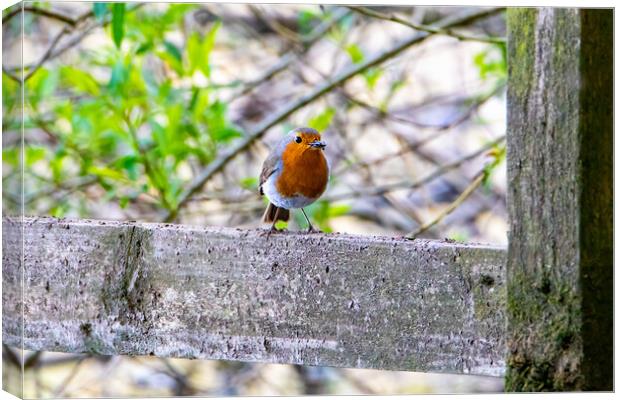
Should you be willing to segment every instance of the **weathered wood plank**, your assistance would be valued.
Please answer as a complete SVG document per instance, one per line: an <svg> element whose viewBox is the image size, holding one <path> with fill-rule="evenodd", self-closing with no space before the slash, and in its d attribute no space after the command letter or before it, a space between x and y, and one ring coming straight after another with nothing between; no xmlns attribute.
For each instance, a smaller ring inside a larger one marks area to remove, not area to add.
<svg viewBox="0 0 620 400"><path fill-rule="evenodd" d="M22 283L21 279L23 270L21 266L23 251L21 230L22 226L19 222L19 218L3 220L2 229L2 291L11 293L10 297L2 295L2 313L13 316L13 337L11 341L13 346L3 347L2 354L2 390L12 394L19 398L23 398L23 372L20 367L23 363L24 354L22 337L21 333L23 328L22 309Z"/></svg>
<svg viewBox="0 0 620 400"><path fill-rule="evenodd" d="M35 350L218 359L385 369L466 373L499 376L504 372L505 295L504 284L505 251L501 248L423 240L409 241L402 239L331 234L275 234L267 239L261 231L154 224L26 218L24 227L25 279L25 314L24 347ZM19 316L9 311L3 314L4 342L17 345ZM4 301L12 301L17 293L11 285L3 293ZM5 259L9 280L17 262Z"/></svg>
<svg viewBox="0 0 620 400"><path fill-rule="evenodd" d="M509 188L508 199L510 229L507 271L508 285L508 369L505 388L510 391L573 390L612 390L613 380L613 233L612 149L613 127L613 10L544 8L540 9L508 9L509 47L508 121L507 148Z"/></svg>

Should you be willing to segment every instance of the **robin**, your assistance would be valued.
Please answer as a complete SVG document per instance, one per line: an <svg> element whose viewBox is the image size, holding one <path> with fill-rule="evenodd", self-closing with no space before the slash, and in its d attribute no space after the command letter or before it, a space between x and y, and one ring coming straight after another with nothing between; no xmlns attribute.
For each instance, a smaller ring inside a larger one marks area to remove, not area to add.
<svg viewBox="0 0 620 400"><path fill-rule="evenodd" d="M323 151L327 145L321 139L320 134L315 129L302 127L290 131L275 147L264 162L262 168L259 181L259 190L261 195L266 195L270 202L263 216L263 222L272 223L270 233L276 230L275 226L278 221L289 221L289 210L293 208L300 208L308 223L308 232L315 231L303 208L317 200L326 189L329 175L329 166Z"/></svg>

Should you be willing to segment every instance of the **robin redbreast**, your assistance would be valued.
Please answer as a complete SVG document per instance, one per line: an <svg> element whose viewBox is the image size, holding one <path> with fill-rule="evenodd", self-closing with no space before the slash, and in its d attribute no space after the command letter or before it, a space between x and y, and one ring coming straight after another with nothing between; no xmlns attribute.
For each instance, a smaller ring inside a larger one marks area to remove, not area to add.
<svg viewBox="0 0 620 400"><path fill-rule="evenodd" d="M303 208L311 204L321 196L326 188L329 176L329 166L323 151L327 145L321 140L321 136L315 129L302 127L290 131L275 147L264 162L259 181L259 190L261 195L266 195L270 202L263 216L263 222L272 222L270 233L276 230L275 226L278 221L289 221L289 209L300 208L308 223L308 232L315 231Z"/></svg>

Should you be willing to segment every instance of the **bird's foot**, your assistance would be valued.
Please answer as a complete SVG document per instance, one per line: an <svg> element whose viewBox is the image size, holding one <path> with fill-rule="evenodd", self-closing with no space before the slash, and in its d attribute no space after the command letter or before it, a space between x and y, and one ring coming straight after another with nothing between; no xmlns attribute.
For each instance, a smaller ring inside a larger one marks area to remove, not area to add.
<svg viewBox="0 0 620 400"><path fill-rule="evenodd" d="M322 231L318 229L316 229L311 225L310 224L306 232L311 234L314 233L322 233Z"/></svg>
<svg viewBox="0 0 620 400"><path fill-rule="evenodd" d="M285 229L278 229L274 227L276 226L272 226L271 228L260 233L261 236L265 236L268 239L272 233L282 233L286 231Z"/></svg>

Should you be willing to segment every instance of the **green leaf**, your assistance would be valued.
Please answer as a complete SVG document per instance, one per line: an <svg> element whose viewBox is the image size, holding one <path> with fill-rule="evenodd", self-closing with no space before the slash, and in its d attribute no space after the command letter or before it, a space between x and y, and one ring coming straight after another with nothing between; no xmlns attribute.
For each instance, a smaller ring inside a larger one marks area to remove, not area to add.
<svg viewBox="0 0 620 400"><path fill-rule="evenodd" d="M139 159L136 155L130 154L131 155L124 156L118 159L114 164L118 166L127 171L127 175L132 181L136 181L138 178L138 171Z"/></svg>
<svg viewBox="0 0 620 400"><path fill-rule="evenodd" d="M213 25L205 37L202 44L203 61L200 65L201 70L206 77L210 77L211 71L210 59L210 55L214 47L216 35L221 25L221 21L217 20Z"/></svg>
<svg viewBox="0 0 620 400"><path fill-rule="evenodd" d="M366 81L367 87L370 89L374 89L378 80L381 76L383 72L381 69L377 68L370 68L364 72L363 75Z"/></svg>
<svg viewBox="0 0 620 400"><path fill-rule="evenodd" d="M348 213L351 208L351 206L346 204L340 205L331 205L330 203L330 205L327 212L327 216L330 217L335 217L345 215Z"/></svg>
<svg viewBox="0 0 620 400"><path fill-rule="evenodd" d="M505 158L506 154L506 147L504 144L503 146L495 145L488 154L493 159L485 165L483 169L483 185L486 189L490 189L490 178L492 174Z"/></svg>
<svg viewBox="0 0 620 400"><path fill-rule="evenodd" d="M172 43L168 41L164 41L164 46L168 54L172 56L180 62L182 61L182 55L180 51L177 46Z"/></svg>
<svg viewBox="0 0 620 400"><path fill-rule="evenodd" d="M461 243L465 243L469 240L469 236L467 232L468 231L455 230L457 231L452 232L448 235L448 239Z"/></svg>
<svg viewBox="0 0 620 400"><path fill-rule="evenodd" d="M387 113L389 103L397 92L406 86L407 82L403 79L397 79L391 83L390 88L384 99L382 101L379 106L379 108L382 112Z"/></svg>
<svg viewBox="0 0 620 400"><path fill-rule="evenodd" d="M88 73L79 69L68 66L63 66L61 69L61 78L64 83L65 84L80 92L85 92L94 96L98 96L100 92L99 83Z"/></svg>
<svg viewBox="0 0 620 400"><path fill-rule="evenodd" d="M37 108L40 101L48 98L53 95L59 80L59 75L57 69L48 70L44 68L40 68L26 83L26 88L25 92L28 100L34 108Z"/></svg>
<svg viewBox="0 0 620 400"><path fill-rule="evenodd" d="M209 105L209 94L207 90L202 90L196 89L195 96L195 100L193 97L192 100L190 110L192 111L194 119L198 121L204 120L205 115L204 115Z"/></svg>
<svg viewBox="0 0 620 400"><path fill-rule="evenodd" d="M112 36L116 47L120 49L121 43L123 39L124 33L124 25L125 7L125 3L114 3L112 6Z"/></svg>
<svg viewBox="0 0 620 400"><path fill-rule="evenodd" d="M109 178L113 180L118 180L122 181L126 179L124 175L120 172L118 170L106 167L102 167L90 166L87 171L88 174L98 176L104 178Z"/></svg>
<svg viewBox="0 0 620 400"><path fill-rule="evenodd" d="M313 28L313 24L314 20L318 20L320 16L313 10L306 9L300 11L298 15L298 22L299 30L302 35L310 34Z"/></svg>
<svg viewBox="0 0 620 400"><path fill-rule="evenodd" d="M122 87L127 80L129 74L122 60L118 60L112 69L109 82L108 83L108 88L115 91Z"/></svg>
<svg viewBox="0 0 620 400"><path fill-rule="evenodd" d="M6 148L2 150L2 162L15 167L20 163L20 156L21 150L20 148L18 153L18 148L14 147L11 148Z"/></svg>
<svg viewBox="0 0 620 400"><path fill-rule="evenodd" d="M130 199L126 196L121 196L119 200L119 206L122 208L120 209L125 209L128 204Z"/></svg>
<svg viewBox="0 0 620 400"><path fill-rule="evenodd" d="M279 221L276 222L275 227L276 229L280 230L287 229L288 225L288 222L279 220Z"/></svg>
<svg viewBox="0 0 620 400"><path fill-rule="evenodd" d="M231 139L242 136L242 133L238 129L231 127L227 127L214 131L212 136L215 141L220 142L226 142L230 140Z"/></svg>
<svg viewBox="0 0 620 400"><path fill-rule="evenodd" d="M97 2L93 3L93 13L96 18L99 22L103 21L103 19L108 9L108 4L106 3Z"/></svg>
<svg viewBox="0 0 620 400"><path fill-rule="evenodd" d="M136 54L139 55L146 53L152 50L154 46L153 42L152 41L148 41L141 44L136 51Z"/></svg>
<svg viewBox="0 0 620 400"><path fill-rule="evenodd" d="M54 156L50 161L50 166L52 173L53 181L57 183L62 181L63 173L63 165L65 158L66 154L65 150L61 147L55 152Z"/></svg>
<svg viewBox="0 0 620 400"><path fill-rule="evenodd" d="M187 60L189 72L191 74L198 70L199 70L203 73L205 77L210 77L210 55L215 43L215 38L218 30L221 25L221 21L217 20L202 40L198 32L193 33L188 40L187 47Z"/></svg>
<svg viewBox="0 0 620 400"><path fill-rule="evenodd" d="M355 44L351 44L346 47L346 50L353 63L357 64L363 61L364 59L364 55L361 49Z"/></svg>
<svg viewBox="0 0 620 400"><path fill-rule="evenodd" d="M187 57L189 73L192 74L198 67L201 61L201 43L199 33L195 31L189 38L187 44Z"/></svg>
<svg viewBox="0 0 620 400"><path fill-rule="evenodd" d="M212 103L207 109L205 115L208 132L211 138L217 142L225 142L231 139L242 135L240 131L233 126L229 124L226 118L227 105L219 100Z"/></svg>
<svg viewBox="0 0 620 400"><path fill-rule="evenodd" d="M497 79L505 79L507 72L506 51L504 45L492 45L474 56L474 64L478 67L480 78L484 80L490 77L494 77Z"/></svg>
<svg viewBox="0 0 620 400"><path fill-rule="evenodd" d="M32 145L25 148L25 160L27 166L31 166L35 163L39 161L44 160L47 152L47 148L45 147Z"/></svg>
<svg viewBox="0 0 620 400"><path fill-rule="evenodd" d="M320 114L314 117L308 122L308 126L313 128L321 132L327 129L330 125L332 121L335 114L335 109L332 107L328 107Z"/></svg>
<svg viewBox="0 0 620 400"><path fill-rule="evenodd" d="M177 58L168 51L158 51L156 53L158 57L168 64L168 66L174 70L179 76L184 76L184 70L183 63L179 62Z"/></svg>
<svg viewBox="0 0 620 400"><path fill-rule="evenodd" d="M350 13L341 18L337 24L337 26L343 30L345 32L349 31L353 26L355 19L354 13Z"/></svg>
<svg viewBox="0 0 620 400"><path fill-rule="evenodd" d="M248 190L252 191L256 191L258 187L258 178L256 177L248 177L240 180L240 186L245 189Z"/></svg>
<svg viewBox="0 0 620 400"><path fill-rule="evenodd" d="M60 218L64 217L69 210L70 206L67 202L65 202L57 205L50 209L50 215L56 218Z"/></svg>

